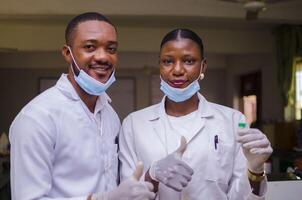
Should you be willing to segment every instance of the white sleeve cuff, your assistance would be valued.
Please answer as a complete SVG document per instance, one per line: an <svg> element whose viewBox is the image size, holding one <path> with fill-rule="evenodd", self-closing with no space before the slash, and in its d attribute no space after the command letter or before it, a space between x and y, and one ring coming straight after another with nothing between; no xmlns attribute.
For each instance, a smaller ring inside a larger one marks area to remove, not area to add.
<svg viewBox="0 0 302 200"><path fill-rule="evenodd" d="M99 193L94 194L91 196L91 200L109 200L108 193L109 192L101 192Z"/></svg>

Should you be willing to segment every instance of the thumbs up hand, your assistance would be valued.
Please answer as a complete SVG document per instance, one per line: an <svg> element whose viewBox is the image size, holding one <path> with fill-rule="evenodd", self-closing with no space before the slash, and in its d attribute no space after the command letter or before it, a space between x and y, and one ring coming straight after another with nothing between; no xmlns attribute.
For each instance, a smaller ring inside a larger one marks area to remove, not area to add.
<svg viewBox="0 0 302 200"><path fill-rule="evenodd" d="M142 176L143 172L143 163L139 161L136 166L136 168L134 172L133 171L132 179L138 181L139 181L141 176Z"/></svg>
<svg viewBox="0 0 302 200"><path fill-rule="evenodd" d="M180 158L178 159L182 159L182 156L185 151L187 147L187 142L184 136L182 136L180 141L180 145L176 151L173 153Z"/></svg>
<svg viewBox="0 0 302 200"><path fill-rule="evenodd" d="M181 191L182 189L188 185L194 172L192 168L182 160L182 156L185 151L187 147L187 143L185 138L182 136L181 138L180 145L176 151L171 154L170 154L161 160L154 162L151 166L149 170L149 174L152 179L156 181L160 182L173 189L177 191Z"/></svg>
<svg viewBox="0 0 302 200"><path fill-rule="evenodd" d="M155 197L155 193L151 192L153 191L153 186L151 183L143 181L139 181L139 180L143 173L143 164L142 162L138 162L135 170L133 174L129 179L124 181L114 190L107 193L100 193L92 196L92 200L122 200L120 199L127 200L153 200Z"/></svg>

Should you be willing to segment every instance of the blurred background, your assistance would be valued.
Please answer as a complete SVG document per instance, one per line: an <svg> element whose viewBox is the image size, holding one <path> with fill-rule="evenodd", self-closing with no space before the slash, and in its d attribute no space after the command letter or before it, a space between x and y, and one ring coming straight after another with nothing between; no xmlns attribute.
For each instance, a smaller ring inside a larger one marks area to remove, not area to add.
<svg viewBox="0 0 302 200"><path fill-rule="evenodd" d="M113 101L113 105L122 120L129 113L160 101L162 97L159 87L158 53L161 39L168 31L178 27L190 28L198 33L203 40L208 64L208 69L201 84L201 93L210 101L238 109L248 117L253 127L258 127L268 136L275 150L267 165L267 173L272 173L272 180L288 179L288 170L302 169L302 131L300 127L302 104L302 0L162 0L61 0L22 0L0 0L0 105L1 163L1 191L8 191L0 193L0 200L9 198L9 178L7 173L9 166L9 151L7 151L7 136L11 122L25 104L41 92L55 84L61 73L67 72L67 66L59 50L64 43L64 31L69 20L75 15L89 11L96 11L104 14L117 26L119 45L119 60L117 72L117 81L108 92Z"/></svg>

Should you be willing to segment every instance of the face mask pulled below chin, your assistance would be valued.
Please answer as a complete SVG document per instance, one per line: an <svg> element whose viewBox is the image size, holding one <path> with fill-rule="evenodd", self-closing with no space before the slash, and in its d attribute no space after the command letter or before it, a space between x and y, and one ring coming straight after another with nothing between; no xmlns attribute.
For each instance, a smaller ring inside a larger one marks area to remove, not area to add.
<svg viewBox="0 0 302 200"><path fill-rule="evenodd" d="M171 86L167 83L161 78L161 86L160 88L169 99L175 102L182 102L189 99L190 98L197 92L200 90L200 86L198 80L198 78L185 88L175 88Z"/></svg>
<svg viewBox="0 0 302 200"><path fill-rule="evenodd" d="M90 76L85 72L81 69L79 74L78 76L74 75L75 80L82 89L86 92L91 95L98 96L100 95L108 89L116 79L115 78L115 71L113 71L110 77L107 81L106 83L102 83L96 80Z"/></svg>
<svg viewBox="0 0 302 200"><path fill-rule="evenodd" d="M75 80L80 87L87 93L91 95L98 96L100 95L108 89L115 81L115 71L113 71L106 83L102 83L93 78L86 73L86 72L79 68L74 58L70 47L68 47L69 50L73 61L75 65L80 72L79 73L77 77L75 74L73 68L73 66L71 66L72 71L74 75Z"/></svg>

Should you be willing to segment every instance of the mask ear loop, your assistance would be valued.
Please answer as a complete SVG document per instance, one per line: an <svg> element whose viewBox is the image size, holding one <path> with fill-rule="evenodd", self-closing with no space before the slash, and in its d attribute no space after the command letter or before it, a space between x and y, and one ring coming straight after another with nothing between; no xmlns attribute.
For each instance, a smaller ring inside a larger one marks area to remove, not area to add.
<svg viewBox="0 0 302 200"><path fill-rule="evenodd" d="M67 47L70 52L70 54L74 64L75 64L76 67L79 71L79 73L81 69L79 68L76 62L72 52L70 46L67 46ZM76 75L76 74L73 68L73 64L71 64L71 68L74 75Z"/></svg>

